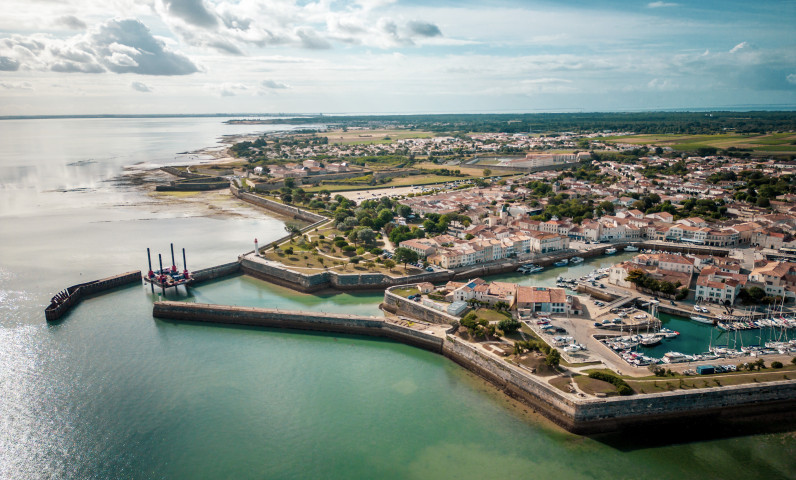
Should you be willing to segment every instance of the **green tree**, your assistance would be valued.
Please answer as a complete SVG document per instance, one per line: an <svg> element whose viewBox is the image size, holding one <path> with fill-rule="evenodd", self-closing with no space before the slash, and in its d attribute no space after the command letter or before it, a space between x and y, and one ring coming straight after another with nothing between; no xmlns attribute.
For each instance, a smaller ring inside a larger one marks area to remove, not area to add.
<svg viewBox="0 0 796 480"><path fill-rule="evenodd" d="M557 349L551 349L547 355L545 359L545 363L549 366L556 367L560 364L561 356Z"/></svg>
<svg viewBox="0 0 796 480"><path fill-rule="evenodd" d="M500 320L498 324L498 328L507 334L517 331L521 326L520 322L512 318L505 318L507 319Z"/></svg>
<svg viewBox="0 0 796 480"><path fill-rule="evenodd" d="M396 264L394 260L389 259L384 261L384 265L390 272L394 268Z"/></svg>
<svg viewBox="0 0 796 480"><path fill-rule="evenodd" d="M483 170L483 174L486 178L486 176L490 176L491 174L492 173L490 169L485 169Z"/></svg>
<svg viewBox="0 0 796 480"><path fill-rule="evenodd" d="M284 182L284 186L290 189L294 188L295 186L295 179L291 178L285 178Z"/></svg>
<svg viewBox="0 0 796 480"><path fill-rule="evenodd" d="M298 225L287 223L289 224L285 224L284 228L285 230L289 235L290 240L291 240L296 236L301 234L301 229Z"/></svg>
<svg viewBox="0 0 796 480"><path fill-rule="evenodd" d="M393 259L398 263L403 263L406 270L406 264L416 262L419 258L419 254L413 250L403 247L397 247L394 252Z"/></svg>
<svg viewBox="0 0 796 480"><path fill-rule="evenodd" d="M375 242L376 238L376 232L368 227L363 227L356 230L357 239L364 244L371 245Z"/></svg>

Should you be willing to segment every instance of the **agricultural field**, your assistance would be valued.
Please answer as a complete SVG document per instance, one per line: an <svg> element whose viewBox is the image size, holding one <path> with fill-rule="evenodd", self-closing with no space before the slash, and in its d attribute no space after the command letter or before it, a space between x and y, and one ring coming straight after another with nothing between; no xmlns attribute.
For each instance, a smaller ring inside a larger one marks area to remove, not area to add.
<svg viewBox="0 0 796 480"><path fill-rule="evenodd" d="M762 135L746 135L732 134L710 135L640 135L607 137L603 140L612 143L626 143L644 145L648 144L671 147L675 150L687 152L694 151L702 147L713 147L721 149L727 149L733 147L740 149L751 149L753 153L785 155L796 154L796 133L774 133Z"/></svg>
<svg viewBox="0 0 796 480"><path fill-rule="evenodd" d="M377 129L369 130L332 130L318 134L318 136L326 136L331 144L355 145L364 144L388 144L400 139L419 138L431 138L433 134L427 131L420 131L400 129L385 129L381 130Z"/></svg>

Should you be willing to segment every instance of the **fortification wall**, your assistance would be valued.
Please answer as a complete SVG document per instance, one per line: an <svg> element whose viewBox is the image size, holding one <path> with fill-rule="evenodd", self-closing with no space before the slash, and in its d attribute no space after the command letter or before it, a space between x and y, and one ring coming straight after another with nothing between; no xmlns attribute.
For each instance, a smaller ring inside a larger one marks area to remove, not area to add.
<svg viewBox="0 0 796 480"><path fill-rule="evenodd" d="M152 316L174 320L257 326L354 334L388 338L439 353L442 353L443 337L395 324L378 317L341 314L257 308L163 301L155 303Z"/></svg>
<svg viewBox="0 0 796 480"><path fill-rule="evenodd" d="M538 410L544 415L568 430L577 431L579 427L575 422L577 406L576 402L564 397L563 393L548 384L521 371L518 367L510 365L506 362L491 357L463 341L448 334L443 345L443 355L491 382L510 396L517 399Z"/></svg>
<svg viewBox="0 0 796 480"><path fill-rule="evenodd" d="M347 290L381 290L391 286L413 283L447 281L450 277L450 273L446 271L438 272L430 272L417 275L401 277L392 277L380 273L342 274L331 271L327 271L309 275L293 271L276 262L272 262L259 257L253 258L244 255L241 259L241 266L244 272L248 275L304 292L312 292L327 288L335 288Z"/></svg>
<svg viewBox="0 0 796 480"><path fill-rule="evenodd" d="M240 263L237 261L229 263L199 270L192 272L191 275L195 283L200 282L207 281L235 274L240 273L241 269Z"/></svg>
<svg viewBox="0 0 796 480"><path fill-rule="evenodd" d="M446 313L407 299L391 292L391 287L385 291L384 304L387 308L383 308L390 312L433 323L450 325L455 321L459 321L458 317Z"/></svg>
<svg viewBox="0 0 796 480"><path fill-rule="evenodd" d="M280 203L254 195L242 191L234 186L229 186L233 195L244 201L292 218L312 223L326 220L326 217L292 206Z"/></svg>
<svg viewBox="0 0 796 480"><path fill-rule="evenodd" d="M142 276L140 271L132 271L103 279L76 285L69 287L52 299L51 303L45 310L45 317L47 321L53 321L59 319L86 296L108 290L135 282L142 282Z"/></svg>

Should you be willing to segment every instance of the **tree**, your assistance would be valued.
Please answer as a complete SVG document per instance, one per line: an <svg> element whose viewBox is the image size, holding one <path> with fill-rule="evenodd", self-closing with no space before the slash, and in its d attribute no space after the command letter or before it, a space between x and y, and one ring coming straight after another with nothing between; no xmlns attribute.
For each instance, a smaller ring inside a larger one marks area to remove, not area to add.
<svg viewBox="0 0 796 480"><path fill-rule="evenodd" d="M284 186L290 189L294 188L295 186L295 179L291 178L285 178L284 182Z"/></svg>
<svg viewBox="0 0 796 480"><path fill-rule="evenodd" d="M486 178L486 176L490 176L491 174L492 173L490 169L485 169L483 170L483 174Z"/></svg>
<svg viewBox="0 0 796 480"><path fill-rule="evenodd" d="M370 245L376 240L376 232L368 227L363 227L356 230L357 239L361 242L365 244Z"/></svg>
<svg viewBox="0 0 796 480"><path fill-rule="evenodd" d="M512 318L505 318L507 319L500 320L498 324L498 328L507 334L513 332L517 331L521 326L520 322Z"/></svg>
<svg viewBox="0 0 796 480"><path fill-rule="evenodd" d="M284 229L289 235L291 241L296 235L300 235L301 233L301 229L298 225L292 224L285 224Z"/></svg>
<svg viewBox="0 0 796 480"><path fill-rule="evenodd" d="M556 367L560 364L561 356L557 349L551 349L549 353L548 353L546 357L545 362L548 366Z"/></svg>
<svg viewBox="0 0 796 480"><path fill-rule="evenodd" d="M394 260L389 259L385 261L384 260L384 265L390 272L394 268L396 264Z"/></svg>
<svg viewBox="0 0 796 480"><path fill-rule="evenodd" d="M419 254L413 250L403 247L399 247L395 249L393 257L395 261L399 263L403 263L406 270L406 264L416 262L419 258Z"/></svg>

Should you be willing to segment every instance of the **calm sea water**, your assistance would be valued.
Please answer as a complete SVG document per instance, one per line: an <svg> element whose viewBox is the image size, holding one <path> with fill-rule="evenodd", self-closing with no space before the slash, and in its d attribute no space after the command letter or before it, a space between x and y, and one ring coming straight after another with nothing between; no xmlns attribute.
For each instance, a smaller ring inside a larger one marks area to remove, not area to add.
<svg viewBox="0 0 796 480"><path fill-rule="evenodd" d="M401 344L361 337L165 322L151 318L152 293L137 285L85 301L57 324L46 324L42 311L52 293L67 285L125 270L145 268L145 246L166 253L170 241L187 248L194 268L232 260L256 236L265 239L280 237L283 223L242 205L239 216L217 217L157 208L152 199L116 179L124 167L141 162L159 164L172 162L176 153L213 144L220 135L257 129L223 126L218 119L117 119L109 120L37 120L0 122L0 421L0 479L201 478L446 478L551 477L566 479L609 478L794 478L796 443L792 434L769 434L687 442L685 437L660 438L654 430L632 438L594 439L570 435L533 416L445 358ZM378 314L379 293L304 295L240 275L203 285L178 297L190 301Z"/></svg>

